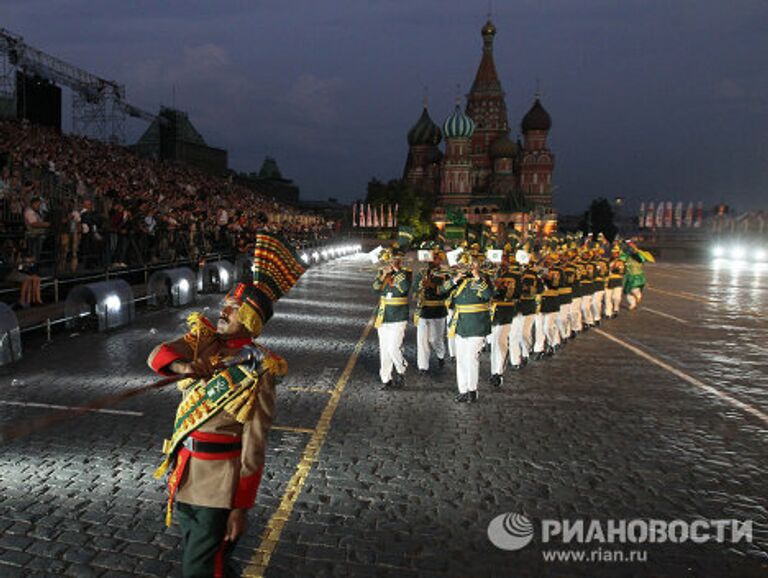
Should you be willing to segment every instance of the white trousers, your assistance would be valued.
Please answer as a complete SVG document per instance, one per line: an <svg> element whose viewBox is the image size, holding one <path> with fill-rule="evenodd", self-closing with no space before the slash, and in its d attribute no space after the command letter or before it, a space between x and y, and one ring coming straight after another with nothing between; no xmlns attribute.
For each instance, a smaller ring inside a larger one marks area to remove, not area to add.
<svg viewBox="0 0 768 578"><path fill-rule="evenodd" d="M523 315L516 315L511 323L500 325L493 325L490 337L490 345L491 375L499 375L503 374L506 360L508 355L512 365L520 365L523 352Z"/></svg>
<svg viewBox="0 0 768 578"><path fill-rule="evenodd" d="M430 357L432 352L440 359L444 359L445 353L446 322L444 317L429 319L420 318L417 328L417 361L418 369L423 370L428 370Z"/></svg>
<svg viewBox="0 0 768 578"><path fill-rule="evenodd" d="M571 303L566 304L562 304L557 318L557 327L559 331L561 341L567 340L571 333L571 327L569 313L570 313Z"/></svg>
<svg viewBox="0 0 768 578"><path fill-rule="evenodd" d="M378 329L380 356L380 376L382 383L388 383L392 378L393 365L396 371L402 375L405 371L407 365L402 352L402 345L406 329L407 321L384 323Z"/></svg>
<svg viewBox="0 0 768 578"><path fill-rule="evenodd" d="M447 337L447 345L448 353L451 358L455 358L456 354L455 347L455 337ZM445 321L446 325L446 330L449 326L453 315L453 310L448 309L448 314Z"/></svg>
<svg viewBox="0 0 768 578"><path fill-rule="evenodd" d="M582 329L581 297L574 297L572 300L570 314L571 329L579 333Z"/></svg>
<svg viewBox="0 0 768 578"><path fill-rule="evenodd" d="M604 299L605 297L605 290L600 290L593 294L592 303L593 320L598 323L601 319Z"/></svg>
<svg viewBox="0 0 768 578"><path fill-rule="evenodd" d="M476 391L479 377L479 357L485 341L485 337L462 337L457 334L455 338L456 358L456 366L457 382L459 393L465 393L471 391Z"/></svg>
<svg viewBox="0 0 768 578"><path fill-rule="evenodd" d="M594 323L592 312L592 294L588 294L581 297L581 308L583 323L589 326L593 325Z"/></svg>
<svg viewBox="0 0 768 578"><path fill-rule="evenodd" d="M608 317L619 313L623 288L620 286L606 289L605 294L605 315Z"/></svg>
<svg viewBox="0 0 768 578"><path fill-rule="evenodd" d="M528 358L534 346L533 335L533 331L535 320L538 314L528 314L530 315L521 316L522 322L521 348L523 357Z"/></svg>
<svg viewBox="0 0 768 578"><path fill-rule="evenodd" d="M553 347L560 344L560 332L558 327L559 313L559 312L545 313L542 314L543 320L543 333L549 346Z"/></svg>

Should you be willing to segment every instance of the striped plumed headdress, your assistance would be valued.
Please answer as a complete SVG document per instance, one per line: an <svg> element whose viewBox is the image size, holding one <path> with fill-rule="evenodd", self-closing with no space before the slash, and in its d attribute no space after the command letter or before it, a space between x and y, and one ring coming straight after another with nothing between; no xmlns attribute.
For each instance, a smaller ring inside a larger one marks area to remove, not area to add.
<svg viewBox="0 0 768 578"><path fill-rule="evenodd" d="M259 233L256 237L253 262L253 283L239 283L227 297L240 303L238 318L252 335L260 335L263 325L273 316L273 305L294 286L305 270L299 262L296 255L280 237L266 233Z"/></svg>

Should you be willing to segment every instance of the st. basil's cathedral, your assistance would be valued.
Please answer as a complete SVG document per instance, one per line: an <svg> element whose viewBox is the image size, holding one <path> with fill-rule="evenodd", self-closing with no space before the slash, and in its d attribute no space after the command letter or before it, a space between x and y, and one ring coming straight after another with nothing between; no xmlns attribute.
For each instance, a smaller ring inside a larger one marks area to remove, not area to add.
<svg viewBox="0 0 768 578"><path fill-rule="evenodd" d="M504 94L497 73L493 55L493 43L496 32L494 24L490 20L482 27L483 49L482 58L469 94L464 112L458 102L454 111L444 122L441 130L430 117L426 104L420 118L408 133L409 150L404 172L404 179L418 191L437 195L437 205L431 218L439 228L449 233L458 224L483 225L502 235L513 227L520 232L550 231L556 226L556 216L552 203L552 175L554 167L554 156L547 146L547 137L552 123L538 96L521 122L522 141L511 139ZM445 152L440 151L439 144L445 138Z"/></svg>

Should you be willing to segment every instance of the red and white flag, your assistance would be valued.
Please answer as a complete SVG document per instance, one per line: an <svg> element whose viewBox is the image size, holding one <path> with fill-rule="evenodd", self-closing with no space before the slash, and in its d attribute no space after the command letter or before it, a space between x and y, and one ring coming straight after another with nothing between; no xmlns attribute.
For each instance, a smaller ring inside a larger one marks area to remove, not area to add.
<svg viewBox="0 0 768 578"><path fill-rule="evenodd" d="M398 209L399 205L397 204L395 204L394 213L394 222L393 226L396 227L398 226Z"/></svg>
<svg viewBox="0 0 768 578"><path fill-rule="evenodd" d="M698 202L696 208L694 226L694 228L698 228L701 226L703 218L703 206L702 202Z"/></svg>
<svg viewBox="0 0 768 578"><path fill-rule="evenodd" d="M659 202L657 207L655 221L655 228L662 228L664 223L664 202Z"/></svg>
<svg viewBox="0 0 768 578"><path fill-rule="evenodd" d="M664 228L671 228L673 223L673 203L668 201L666 204L664 215Z"/></svg>
<svg viewBox="0 0 768 578"><path fill-rule="evenodd" d="M357 204L355 201L352 206L352 226L353 228L357 227L357 221L356 223L357 213Z"/></svg>
<svg viewBox="0 0 768 578"><path fill-rule="evenodd" d="M645 223L645 202L641 202L640 208L639 211L639 218L638 222L640 227L643 227Z"/></svg>
<svg viewBox="0 0 768 578"><path fill-rule="evenodd" d="M366 226L368 227L372 227L373 225L373 220L371 207L370 202L367 206Z"/></svg>
<svg viewBox="0 0 768 578"><path fill-rule="evenodd" d="M688 205L686 210L685 221L685 226L690 229L693 225L694 215L694 211L693 202L691 201Z"/></svg>
<svg viewBox="0 0 768 578"><path fill-rule="evenodd" d="M674 219L676 229L677 228L681 228L683 223L683 218L684 214L682 201L678 201L675 208Z"/></svg>
<svg viewBox="0 0 768 578"><path fill-rule="evenodd" d="M655 212L655 205L653 201L648 204L645 220L645 228L653 228L654 224Z"/></svg>

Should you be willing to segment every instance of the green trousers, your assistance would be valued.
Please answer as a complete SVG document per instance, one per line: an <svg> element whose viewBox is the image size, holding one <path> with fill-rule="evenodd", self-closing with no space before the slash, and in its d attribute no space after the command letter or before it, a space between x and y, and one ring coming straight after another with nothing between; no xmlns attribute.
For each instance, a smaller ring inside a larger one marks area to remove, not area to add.
<svg viewBox="0 0 768 578"><path fill-rule="evenodd" d="M224 508L215 508L198 506L177 502L176 507L176 518L180 525L182 536L182 574L184 578L207 578L232 577L239 575L228 563L228 555L234 547L236 542L227 542L223 540L226 530L227 519L231 510Z"/></svg>

